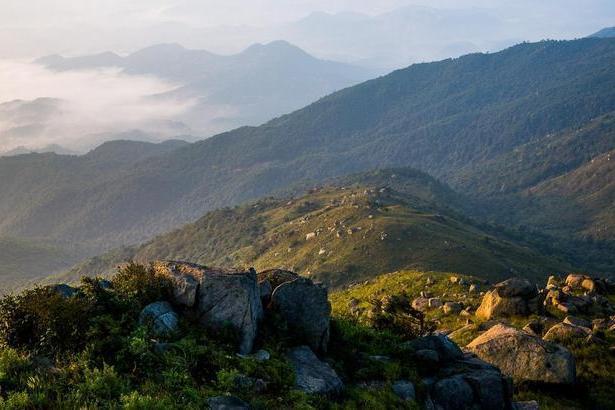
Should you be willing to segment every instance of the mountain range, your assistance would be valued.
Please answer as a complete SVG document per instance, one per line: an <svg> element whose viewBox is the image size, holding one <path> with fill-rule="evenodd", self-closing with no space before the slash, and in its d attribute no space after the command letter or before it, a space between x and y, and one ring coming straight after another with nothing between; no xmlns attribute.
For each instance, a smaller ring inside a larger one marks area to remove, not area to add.
<svg viewBox="0 0 615 410"><path fill-rule="evenodd" d="M529 236L551 235L541 242L590 241L580 248L586 255L594 255L586 245L602 255L610 255L613 225L613 189L610 153L614 149L612 127L615 104L615 40L590 38L572 41L550 41L522 44L494 54L475 54L428 64L418 64L330 95L298 111L256 127L243 127L190 145L149 145L138 155L119 155L125 143L108 143L109 155L99 156L96 150L86 156L28 155L0 160L0 174L11 176L0 181L0 235L78 242L90 254L138 243L201 217L207 211L260 198L308 181L317 184L331 178L374 169L409 166L431 174L465 195L461 212L473 218L527 232ZM612 270L614 260L600 266Z"/></svg>
<svg viewBox="0 0 615 410"><path fill-rule="evenodd" d="M208 135L245 125L257 125L267 120L300 108L327 94L371 78L375 72L357 66L318 59L285 41L276 41L266 44L256 44L235 55L219 55L203 50L189 50L178 44L164 44L154 45L125 56L121 56L112 52L68 58L56 55L40 58L35 63L56 71L85 70L118 67L125 75L152 75L176 84L174 90L150 97L156 99L168 99L192 103L190 109L175 120L187 125L197 135Z"/></svg>

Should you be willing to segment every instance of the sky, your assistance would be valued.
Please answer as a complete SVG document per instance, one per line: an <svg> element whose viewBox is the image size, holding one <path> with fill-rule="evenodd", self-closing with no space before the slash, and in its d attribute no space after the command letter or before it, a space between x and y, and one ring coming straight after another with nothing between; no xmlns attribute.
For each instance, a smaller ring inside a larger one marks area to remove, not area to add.
<svg viewBox="0 0 615 410"><path fill-rule="evenodd" d="M602 28L615 25L615 0L251 0L0 0L0 152L19 146L36 147L55 142L79 150L86 150L99 142L99 135L137 129L161 131L160 138L166 138L176 130L171 126L167 133L166 124L172 124L175 117L191 107L191 101L160 101L150 97L180 85L158 78L125 75L114 70L74 73L56 73L31 63L35 58L51 54L74 56L110 51L126 54L157 43L179 43L190 48L205 49L222 54L236 53L257 42L264 43L275 40L287 40L317 57L364 66L382 73L418 62L435 60L477 51L492 52L522 41L536 41L544 39L572 39L586 36ZM52 98L60 101L51 112L47 104L4 104L16 100L30 102L38 98Z"/></svg>

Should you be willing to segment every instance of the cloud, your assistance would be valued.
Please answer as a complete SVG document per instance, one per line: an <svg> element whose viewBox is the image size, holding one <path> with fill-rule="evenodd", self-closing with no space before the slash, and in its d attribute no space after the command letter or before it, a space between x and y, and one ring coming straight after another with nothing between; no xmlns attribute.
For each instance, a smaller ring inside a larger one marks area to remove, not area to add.
<svg viewBox="0 0 615 410"><path fill-rule="evenodd" d="M87 149L98 142L96 134L120 132L133 129L141 129L162 139L185 131L173 121L191 107L192 101L180 101L152 96L174 89L178 86L150 76L127 76L114 69L62 72L54 72L34 64L14 61L0 61L0 87L2 91L0 104L0 152L19 146L35 148L54 143L80 150Z"/></svg>

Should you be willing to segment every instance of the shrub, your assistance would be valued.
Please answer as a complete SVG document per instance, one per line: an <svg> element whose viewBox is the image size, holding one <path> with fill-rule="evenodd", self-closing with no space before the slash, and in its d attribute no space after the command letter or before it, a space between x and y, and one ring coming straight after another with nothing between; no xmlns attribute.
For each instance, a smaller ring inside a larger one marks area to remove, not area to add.
<svg viewBox="0 0 615 410"><path fill-rule="evenodd" d="M139 307L161 300L167 299L170 295L170 283L169 279L156 273L153 268L147 268L142 265L132 263L118 270L118 273L113 277L112 282L113 288L119 296L129 299L137 303Z"/></svg>
<svg viewBox="0 0 615 410"><path fill-rule="evenodd" d="M85 343L85 335L88 328L91 306L87 299L76 296L67 298L60 295L51 287L39 288L26 291L17 296L6 296L0 300L0 342L3 346L26 350L35 353L54 355L63 352L80 350Z"/></svg>

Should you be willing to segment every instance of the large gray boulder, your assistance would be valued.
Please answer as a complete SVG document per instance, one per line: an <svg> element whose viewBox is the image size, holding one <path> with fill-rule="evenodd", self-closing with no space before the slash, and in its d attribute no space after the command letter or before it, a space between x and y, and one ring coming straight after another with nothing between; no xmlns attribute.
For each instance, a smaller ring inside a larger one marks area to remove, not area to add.
<svg viewBox="0 0 615 410"><path fill-rule="evenodd" d="M230 326L238 332L241 339L238 353L249 354L252 350L259 323L263 317L263 310L260 295L260 291L254 269L248 272L217 269L207 269L203 268L198 294L197 312L201 323L206 327L215 328Z"/></svg>
<svg viewBox="0 0 615 410"><path fill-rule="evenodd" d="M321 285L314 284L310 279L298 277L291 281L283 283L275 288L271 297L271 307L277 310L286 321L293 334L305 343L313 350L319 352L326 352L329 339L329 332L331 308L328 298L327 289Z"/></svg>
<svg viewBox="0 0 615 410"><path fill-rule="evenodd" d="M592 333L591 329L577 325L572 324L564 322L553 325L548 331L547 331L543 337L544 340L554 342L562 342L577 338L581 338L584 339L591 335Z"/></svg>
<svg viewBox="0 0 615 410"><path fill-rule="evenodd" d="M561 346L548 342L524 332L504 325L498 324L479 336L466 346L467 350L475 354L483 360L496 366L505 374L518 381L531 381L558 384L570 384L575 382L576 371L574 358L570 352Z"/></svg>
<svg viewBox="0 0 615 410"><path fill-rule="evenodd" d="M142 325L150 325L153 331L158 335L166 335L177 330L179 322L179 318L169 303L165 301L160 301L147 305L141 312L139 318L139 323Z"/></svg>
<svg viewBox="0 0 615 410"><path fill-rule="evenodd" d="M205 268L201 266L184 262L166 261L156 261L152 265L154 272L169 279L172 288L173 304L189 307L193 307L197 299L198 290Z"/></svg>
<svg viewBox="0 0 615 410"><path fill-rule="evenodd" d="M485 294L481 304L475 313L477 317L484 320L488 320L498 317L507 317L517 315L526 316L540 311L542 303L537 287L525 279L517 278L512 278L495 285L495 288Z"/></svg>
<svg viewBox="0 0 615 410"><path fill-rule="evenodd" d="M327 363L320 361L308 346L301 346L293 349L288 353L288 357L295 371L295 383L297 388L305 393L314 394L332 394L339 393L344 387L343 383L336 373Z"/></svg>

